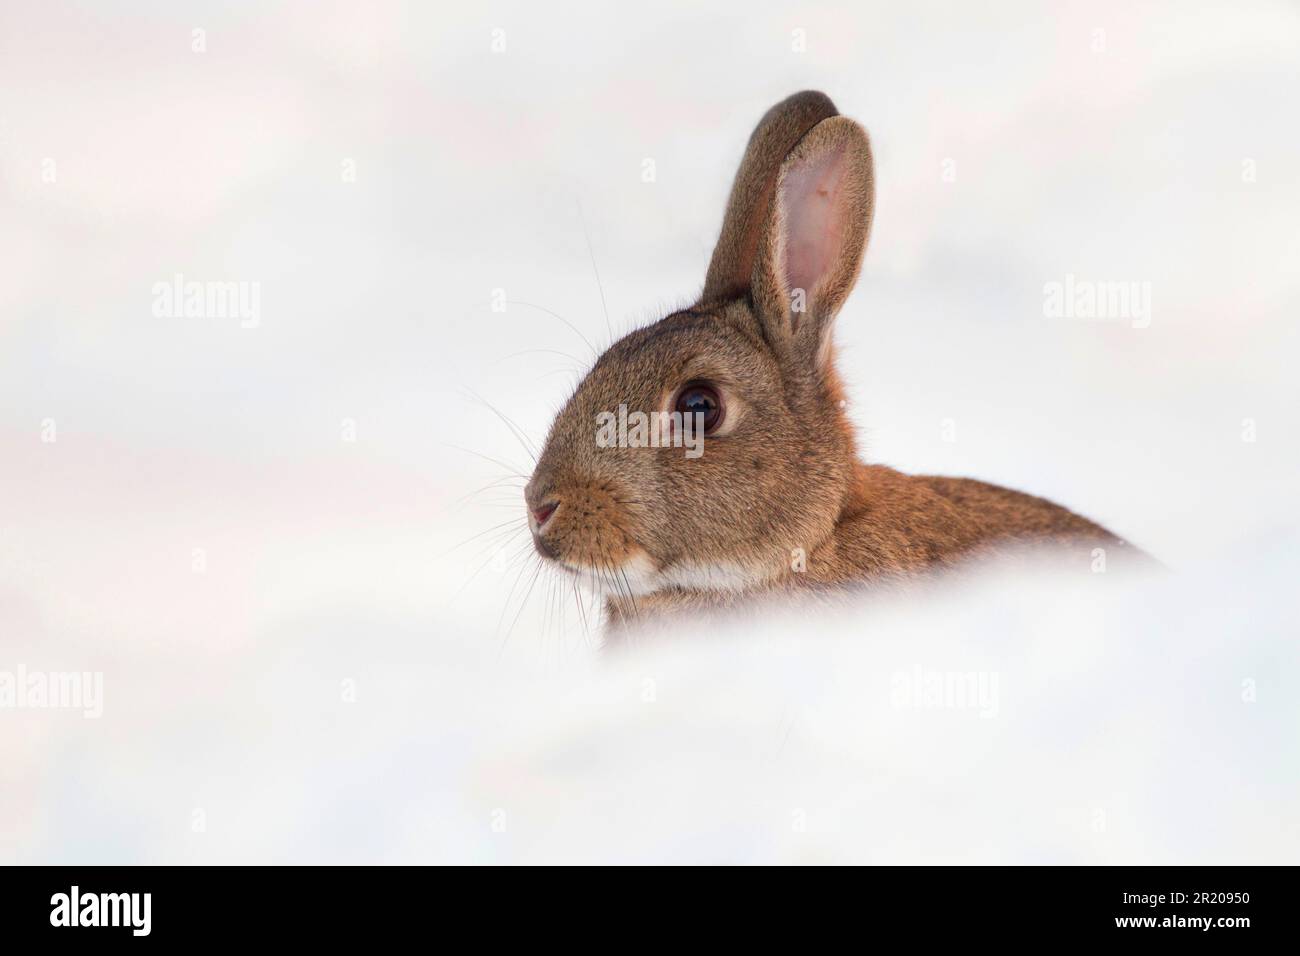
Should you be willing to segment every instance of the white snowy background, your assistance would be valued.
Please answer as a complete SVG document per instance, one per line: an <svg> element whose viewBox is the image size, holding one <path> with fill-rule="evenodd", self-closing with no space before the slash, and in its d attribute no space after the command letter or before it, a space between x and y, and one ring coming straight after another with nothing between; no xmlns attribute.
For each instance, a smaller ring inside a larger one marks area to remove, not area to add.
<svg viewBox="0 0 1300 956"><path fill-rule="evenodd" d="M1300 10L1294 3L872 4L22 3L6 0L0 27L0 669L102 671L105 713L0 708L0 862L1295 862L1300 848L1300 679L1297 322L1300 317ZM1057 499L1127 536L1170 567L1163 579L1123 581L1113 574L997 574L926 597L665 642L624 656L602 656L570 590L530 581L505 522L523 518L517 481L486 487L530 460L485 399L537 442L596 346L697 293L745 137L768 105L800 88L821 88L873 135L878 207L864 274L837 327L865 456L910 471L973 475ZM1065 278L1151 283L1152 324L1045 318L1043 286ZM152 287L180 272L189 280L260 282L261 322L154 316ZM996 709L899 707L895 676L916 671L997 675Z"/></svg>

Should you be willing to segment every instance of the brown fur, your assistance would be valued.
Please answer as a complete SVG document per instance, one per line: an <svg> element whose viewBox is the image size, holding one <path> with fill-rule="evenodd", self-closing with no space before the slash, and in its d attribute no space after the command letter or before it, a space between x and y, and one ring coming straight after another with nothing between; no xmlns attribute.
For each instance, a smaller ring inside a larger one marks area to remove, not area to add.
<svg viewBox="0 0 1300 956"><path fill-rule="evenodd" d="M539 552L606 589L613 624L673 611L749 604L776 595L837 592L868 584L901 580L1019 546L1048 544L1060 550L1127 547L1108 531L1050 501L970 479L906 475L889 468L859 463L831 345L831 323L857 280L875 203L872 158L867 134L820 93L804 92L772 107L752 135L728 202L723 227L698 304L631 333L605 351L556 418L525 496L530 509L559 505L535 536ZM719 385L728 411L718 436L705 439L703 456L688 459L681 448L597 447L596 414L618 410L665 410L683 384L701 378Z"/></svg>

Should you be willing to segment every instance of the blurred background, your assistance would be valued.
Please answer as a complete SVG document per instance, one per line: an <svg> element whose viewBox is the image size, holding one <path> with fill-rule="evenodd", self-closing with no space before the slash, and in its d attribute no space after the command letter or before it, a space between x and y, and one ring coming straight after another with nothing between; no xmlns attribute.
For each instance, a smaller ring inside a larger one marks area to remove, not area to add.
<svg viewBox="0 0 1300 956"><path fill-rule="evenodd" d="M1300 154L1300 10L1293 3L875 4L665 2L628 9L603 4L3 3L0 15L0 669L103 673L103 713L0 707L0 862L1293 862L1300 847L1296 581ZM693 634L625 658L601 659L594 606L527 564L519 478L532 464L502 415L536 444L594 354L614 337L691 300L700 289L731 179L753 124L772 103L801 88L820 88L871 132L877 167L877 215L862 277L836 328L864 457L908 471L969 475L1053 498L1126 536L1172 569L1154 583L997 575L928 601L729 634ZM917 672L999 674L997 714L898 706L894 679ZM1052 317L1044 290L1066 280L1149 288L1150 319ZM169 312L158 297L174 280L238 284L250 311Z"/></svg>

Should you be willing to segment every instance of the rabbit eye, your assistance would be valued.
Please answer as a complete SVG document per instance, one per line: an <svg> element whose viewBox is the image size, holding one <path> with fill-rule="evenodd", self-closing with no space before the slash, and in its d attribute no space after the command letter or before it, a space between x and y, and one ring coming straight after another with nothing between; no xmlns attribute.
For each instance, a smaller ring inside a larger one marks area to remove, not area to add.
<svg viewBox="0 0 1300 956"><path fill-rule="evenodd" d="M690 382L680 391L675 402L675 410L684 416L701 414L705 435L713 432L723 421L725 410L719 390L709 382Z"/></svg>

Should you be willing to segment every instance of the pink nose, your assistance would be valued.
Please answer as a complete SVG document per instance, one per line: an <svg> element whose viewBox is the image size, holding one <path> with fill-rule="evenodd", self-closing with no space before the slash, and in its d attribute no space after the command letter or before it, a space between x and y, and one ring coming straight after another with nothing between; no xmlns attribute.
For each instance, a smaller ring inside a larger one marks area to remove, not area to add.
<svg viewBox="0 0 1300 956"><path fill-rule="evenodd" d="M546 523L549 518L554 512L558 506L558 502L550 502L542 505L532 511L532 515L539 528Z"/></svg>

